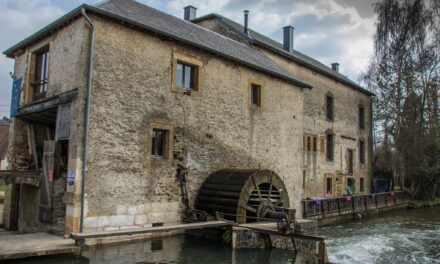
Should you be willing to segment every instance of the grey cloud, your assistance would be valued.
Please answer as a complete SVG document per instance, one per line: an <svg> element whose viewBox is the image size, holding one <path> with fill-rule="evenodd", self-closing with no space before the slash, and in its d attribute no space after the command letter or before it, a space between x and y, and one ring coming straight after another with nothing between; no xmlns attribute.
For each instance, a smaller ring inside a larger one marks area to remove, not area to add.
<svg viewBox="0 0 440 264"><path fill-rule="evenodd" d="M379 2L376 0L335 0L337 3L343 6L354 7L358 12L361 17L366 18L374 16L374 10L372 6L375 2Z"/></svg>

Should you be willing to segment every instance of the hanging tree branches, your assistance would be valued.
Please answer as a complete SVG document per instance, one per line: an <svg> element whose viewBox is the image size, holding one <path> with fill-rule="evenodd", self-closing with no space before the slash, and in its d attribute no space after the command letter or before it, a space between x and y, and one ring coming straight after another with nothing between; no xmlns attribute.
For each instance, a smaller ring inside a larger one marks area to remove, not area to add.
<svg viewBox="0 0 440 264"><path fill-rule="evenodd" d="M363 77L365 84L376 92L375 105L375 123L377 142L375 151L381 155L375 160L383 160L381 169L393 172L393 182L402 187L409 188L414 196L427 199L440 194L440 177L439 102L440 66L440 3L436 0L383 0L374 5L374 9L378 17L375 40L375 54L370 64L368 71Z"/></svg>

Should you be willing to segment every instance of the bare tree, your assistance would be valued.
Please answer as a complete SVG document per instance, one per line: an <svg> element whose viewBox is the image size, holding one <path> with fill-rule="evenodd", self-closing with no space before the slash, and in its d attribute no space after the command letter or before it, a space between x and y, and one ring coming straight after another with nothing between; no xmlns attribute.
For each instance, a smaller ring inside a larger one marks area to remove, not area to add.
<svg viewBox="0 0 440 264"><path fill-rule="evenodd" d="M421 172L421 167L426 165L427 156L425 145L430 143L435 147L439 138L439 112L440 56L440 5L438 0L425 1L419 0L384 0L373 5L378 18L375 40L375 54L366 73L363 77L365 84L376 92L375 107L374 111L375 119L376 135L379 135L381 152L388 161L388 165L395 175L395 181L402 187L409 188L414 196L419 196L425 191L422 187L424 182L429 181L435 186L439 183L440 176L431 171L435 177L427 177Z"/></svg>

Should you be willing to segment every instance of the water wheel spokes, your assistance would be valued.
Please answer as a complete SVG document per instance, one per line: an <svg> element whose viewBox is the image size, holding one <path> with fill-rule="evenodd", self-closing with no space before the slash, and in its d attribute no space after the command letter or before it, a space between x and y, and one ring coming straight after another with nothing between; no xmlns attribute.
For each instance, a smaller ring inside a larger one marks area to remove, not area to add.
<svg viewBox="0 0 440 264"><path fill-rule="evenodd" d="M289 207L289 201L285 186L279 176L272 171L268 170L248 169L246 170L232 169L217 171L210 175L206 180L199 191L196 201L196 208L205 211L214 215L218 212L222 212L226 219L234 220L238 223L243 223L264 220L266 215L270 212L277 210L277 207Z"/></svg>

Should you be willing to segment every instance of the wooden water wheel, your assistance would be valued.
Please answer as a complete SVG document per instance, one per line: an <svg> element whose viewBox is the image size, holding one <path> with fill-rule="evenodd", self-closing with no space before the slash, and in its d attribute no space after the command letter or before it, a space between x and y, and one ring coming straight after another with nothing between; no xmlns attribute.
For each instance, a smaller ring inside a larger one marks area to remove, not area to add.
<svg viewBox="0 0 440 264"><path fill-rule="evenodd" d="M265 219L279 208L289 208L289 203L288 194L284 184L277 174L269 170L247 169L225 169L214 172L210 175L203 184L199 191L195 205L197 209L205 211L214 215L217 211L223 213L225 218L240 223L252 222Z"/></svg>

